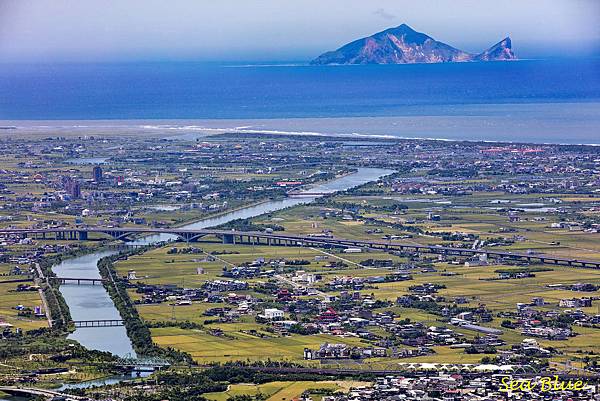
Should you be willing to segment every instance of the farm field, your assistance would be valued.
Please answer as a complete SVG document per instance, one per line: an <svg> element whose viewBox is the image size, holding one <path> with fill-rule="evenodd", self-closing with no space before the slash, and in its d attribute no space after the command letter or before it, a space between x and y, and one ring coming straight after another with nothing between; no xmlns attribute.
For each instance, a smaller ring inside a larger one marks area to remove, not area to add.
<svg viewBox="0 0 600 401"><path fill-rule="evenodd" d="M250 385L240 384L230 385L228 390L224 392L212 393L203 394L207 399L213 401L225 401L231 397L245 395L255 396L259 394L267 396L266 401L284 401L291 400L299 396L305 391L326 390L343 392L347 392L350 388L362 386L371 386L370 382L348 381L319 381L315 382L303 381L293 381L289 382L272 382L256 385ZM312 398L319 400L317 392Z"/></svg>
<svg viewBox="0 0 600 401"><path fill-rule="evenodd" d="M220 325L224 332L225 336L215 336L198 331L175 328L164 328L152 329L153 338L157 344L167 347L171 347L185 351L191 354L195 360L201 363L212 362L225 362L234 360L263 361L269 360L301 361L304 348L317 347L324 342L333 342L351 345L361 345L360 339L352 338L341 338L328 335L322 335L304 336L296 335L285 337L277 336L262 338L249 334L240 332L241 329L247 330L253 327L242 324Z"/></svg>
<svg viewBox="0 0 600 401"><path fill-rule="evenodd" d="M337 251L295 247L276 247L241 245L225 245L217 243L184 244L180 243L157 249L116 264L119 274L124 275L130 270L135 270L138 280L151 284L165 284L176 283L183 286L201 286L205 281L219 279L224 266L235 266L262 258L266 260L303 259L310 261L309 265L301 266L302 270L320 275L323 279L315 286L323 290L330 280L344 276L365 277L389 274L390 268L362 268L359 263L367 259L390 259L397 263L408 263L407 259L381 252L343 253ZM497 270L512 269L501 264L471 267L433 260L435 272L411 271L414 280L377 284L363 291L379 299L394 302L398 296L409 294L408 287L429 282L445 285L438 293L447 298L463 297L468 301L464 306L476 307L483 304L495 313L516 311L516 304L530 302L533 297L543 297L546 303L544 310L557 309L559 299L585 296L586 294L549 287L552 283L565 285L583 282L600 284L600 271L546 265L547 271L536 272L533 278L497 280ZM293 336L289 338L280 338L266 331L250 317L243 317L236 323L211 324L210 328L222 330L227 337L220 338L203 331L169 328L152 329L153 339L162 346L171 347L188 352L199 362L240 360L263 360L267 358L300 361L304 347L314 347L324 342L331 342L361 345L360 340L329 336ZM178 306L163 304L142 304L137 307L141 316L149 322L174 321L188 321L201 324L207 319L202 314L211 308L223 307L227 304L194 302L190 305ZM577 350L592 351L596 340L595 331L576 327L577 336L564 342L541 342L569 353ZM406 361L439 361L472 363L482 356L464 354L454 349L438 347L435 355L407 359ZM394 307L380 310L393 310L399 319L409 319L426 323L440 325L439 316L407 308ZM502 338L510 343L522 341L525 337L514 330L500 327L501 319L495 319L488 326L503 330ZM185 249L188 245L202 249L202 254L170 254L170 249ZM347 267L334 269L324 267L332 260L344 261ZM265 295L248 290L237 292L263 298ZM477 334L467 330L457 329L469 339ZM596 313L597 306L581 309L587 313ZM330 255L327 260L315 261L316 256ZM130 289L132 299L139 299L139 295ZM265 279L249 279L249 283L261 282ZM359 236L358 225L354 225L354 233ZM197 267L203 268L203 274L197 274ZM264 338L248 334L251 330ZM212 260L206 254L213 254L216 259ZM330 295L340 295L334 290Z"/></svg>
<svg viewBox="0 0 600 401"><path fill-rule="evenodd" d="M585 292L570 291L562 287L584 282L600 286L600 271L541 265L522 266L508 265L499 260L490 260L483 264L467 267L462 259L440 257L434 254L398 255L365 249L349 253L339 249L251 245L225 245L217 238L204 237L201 243L174 242L116 263L115 268L120 277L130 276L131 287L127 291L142 319L151 324L152 338L157 344L187 352L199 363L242 360L281 360L301 362L304 348L314 349L325 343L337 343L360 347L372 346L372 342L354 336L281 334L255 319L254 314L240 316L231 321L216 321L207 315L211 310L236 308L226 300L207 302L199 300L179 305L175 300L147 304L135 285L188 288L201 288L209 282L222 280L224 270L261 261L264 271L272 270L278 273L243 279L250 287L225 294L251 298L268 306L280 307L271 296L256 288L270 283L289 288L291 279L300 274L316 275L319 279L311 285L318 295L301 295L300 300L340 298L345 291L329 288L330 283L349 277L368 280L389 275L400 268L411 276L411 280L372 283L359 290L360 295L388 304L371 309L374 314L392 311L396 321L403 320L452 329L466 341L473 341L479 333L451 325L437 314L425 310L396 306L396 298L411 294L411 287L433 283L442 287L436 293L448 302L461 298L463 308L483 307L498 316L516 314L516 305L530 303L535 296L545 299L541 311L561 310L558 305L561 299L588 296ZM475 192L465 196L415 195L398 195L367 185L362 189L380 194L341 193L324 202L298 206L254 218L251 222L259 227L278 227L286 233L329 235L342 238L383 240L392 237L399 242L450 246L475 247L478 241L486 248L534 254L538 253L592 260L600 258L600 234L554 227L563 220L559 213L548 212L552 208L577 209L597 203L600 198L557 193L540 196L529 194L502 194ZM597 329L574 327L575 336L563 341L539 341L543 345L576 357L583 352L593 352ZM438 346L433 354L399 359L397 361L475 363L486 354L466 354L461 349ZM168 225L194 217L194 210L161 210L157 208L143 218L160 219ZM520 343L526 338L517 330L502 326L503 318L495 317L486 327L502 330L500 338L510 344ZM516 271L532 267L535 277L499 280L499 271ZM506 204L521 210L516 218L509 217L504 209ZM598 313L598 305L578 309L587 314ZM389 267L364 266L368 260L371 264L390 261ZM390 334L375 327L369 329L388 339ZM285 311L284 319L297 319L293 312ZM381 362L374 358L364 363L376 365ZM290 265L285 261L302 261L301 265ZM474 180L471 184L490 183L485 180ZM194 328L182 327L187 322L195 324Z"/></svg>
<svg viewBox="0 0 600 401"><path fill-rule="evenodd" d="M27 291L17 292L15 289L18 283L0 283L0 315L5 322L23 330L30 330L49 326L45 317L25 316L19 316L19 311L15 308L20 305L24 307L29 308L33 311L34 308L42 304L38 291Z"/></svg>

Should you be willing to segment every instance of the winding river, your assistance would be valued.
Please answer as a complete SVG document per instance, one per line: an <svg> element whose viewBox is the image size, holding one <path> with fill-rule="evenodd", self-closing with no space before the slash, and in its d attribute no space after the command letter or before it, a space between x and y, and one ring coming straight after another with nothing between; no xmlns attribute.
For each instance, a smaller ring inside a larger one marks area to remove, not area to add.
<svg viewBox="0 0 600 401"><path fill-rule="evenodd" d="M70 310L71 316L75 320L120 319L120 315L103 286L62 284L60 290ZM116 355L136 357L124 327L104 327L102 328L78 328L68 337L76 340L87 348L111 352ZM241 209L215 217L204 219L182 227L189 229L198 229L216 226L237 219L249 218L304 203L312 202L318 196L304 196L275 201L271 201ZM385 175L392 174L392 170L373 168L359 168L357 172L341 177L325 183L313 186L305 191L312 193L330 193L346 190L375 180ZM105 250L66 260L54 266L53 270L58 276L67 277L100 278L97 265L100 259L116 252ZM173 235L162 234L145 237L133 243L142 244L147 244L175 239Z"/></svg>

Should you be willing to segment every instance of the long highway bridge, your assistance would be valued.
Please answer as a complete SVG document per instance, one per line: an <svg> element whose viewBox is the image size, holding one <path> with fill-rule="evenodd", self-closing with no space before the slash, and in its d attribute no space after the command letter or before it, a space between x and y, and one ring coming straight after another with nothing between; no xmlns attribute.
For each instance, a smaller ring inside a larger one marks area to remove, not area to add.
<svg viewBox="0 0 600 401"><path fill-rule="evenodd" d="M80 396L72 395L51 390L47 389L37 388L24 387L12 386L0 386L0 391L5 393L17 396L36 397L42 397L48 399L58 399L70 401L89 400L91 398Z"/></svg>
<svg viewBox="0 0 600 401"><path fill-rule="evenodd" d="M138 235L155 234L165 234L172 235L186 242L197 242L206 237L217 237L225 244L244 244L278 246L293 246L334 247L343 248L354 247L392 251L425 252L444 255L467 256L474 256L485 255L489 258L503 259L516 261L587 268L600 269L600 260L587 260L567 258L537 253L517 253L504 250L475 249L451 247L435 245L411 244L396 242L389 240L377 240L347 239L332 237L287 234L283 233L206 229L164 228L132 227L119 228L97 227L79 228L0 229L0 236L9 237L66 240L89 240L90 234L107 236L110 238L127 242L134 240Z"/></svg>

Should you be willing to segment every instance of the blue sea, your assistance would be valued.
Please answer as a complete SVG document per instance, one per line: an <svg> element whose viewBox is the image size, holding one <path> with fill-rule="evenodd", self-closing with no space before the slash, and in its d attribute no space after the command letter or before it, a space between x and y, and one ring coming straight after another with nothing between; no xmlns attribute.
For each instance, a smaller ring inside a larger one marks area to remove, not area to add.
<svg viewBox="0 0 600 401"><path fill-rule="evenodd" d="M33 129L48 127L98 127L119 129L162 130L176 134L198 134L232 130L295 133L389 136L394 137L551 143L600 144L600 60L573 60L526 60L514 62L463 63L375 66L242 65L188 63L56 64L18 65L0 63L0 120L2 125Z"/></svg>

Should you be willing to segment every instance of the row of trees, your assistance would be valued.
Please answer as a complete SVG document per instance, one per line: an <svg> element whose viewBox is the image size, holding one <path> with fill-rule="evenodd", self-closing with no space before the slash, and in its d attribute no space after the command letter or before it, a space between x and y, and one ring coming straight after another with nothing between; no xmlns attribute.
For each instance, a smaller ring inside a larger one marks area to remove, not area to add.
<svg viewBox="0 0 600 401"><path fill-rule="evenodd" d="M128 335L137 354L142 356L161 357L177 363L194 364L192 357L188 354L171 348L162 348L156 345L152 340L150 329L141 318L136 309L127 292L127 287L125 281L119 279L117 273L114 268L114 262L118 260L134 254L145 252L147 248L141 248L135 250L105 257L98 262L98 266L101 277L105 280L104 285L114 303L122 318Z"/></svg>

